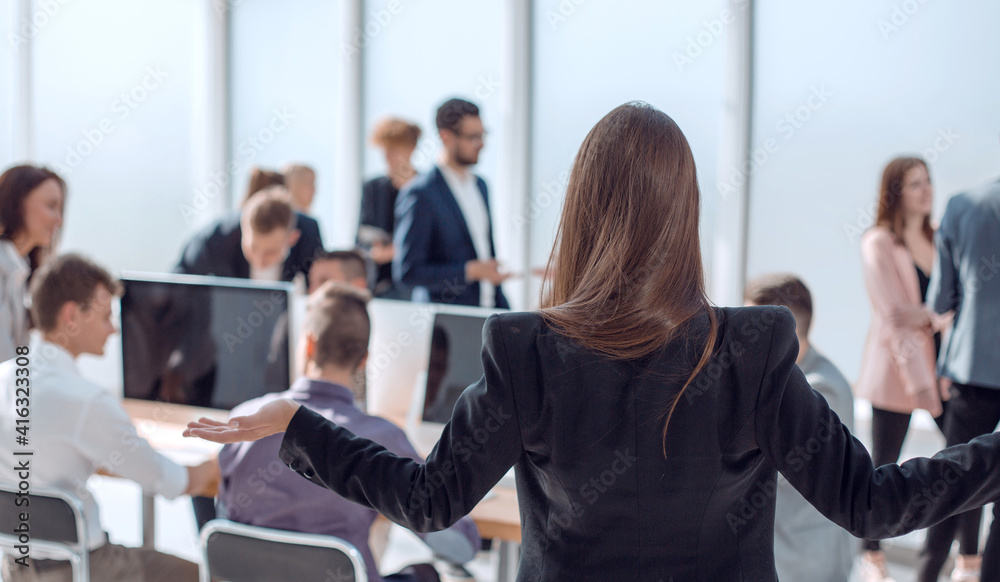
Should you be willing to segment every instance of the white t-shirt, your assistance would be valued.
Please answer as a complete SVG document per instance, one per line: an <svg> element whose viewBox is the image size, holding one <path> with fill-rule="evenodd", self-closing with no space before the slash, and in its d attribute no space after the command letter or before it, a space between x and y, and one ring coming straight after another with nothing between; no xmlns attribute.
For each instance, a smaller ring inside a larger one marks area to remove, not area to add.
<svg viewBox="0 0 1000 582"><path fill-rule="evenodd" d="M493 258L490 246L490 219L487 207L481 192L478 187L476 178L471 172L467 171L462 175L443 163L439 167L446 182L461 210L474 245L478 260L488 260ZM480 287L480 305L484 307L495 307L495 287L487 281L479 281Z"/></svg>

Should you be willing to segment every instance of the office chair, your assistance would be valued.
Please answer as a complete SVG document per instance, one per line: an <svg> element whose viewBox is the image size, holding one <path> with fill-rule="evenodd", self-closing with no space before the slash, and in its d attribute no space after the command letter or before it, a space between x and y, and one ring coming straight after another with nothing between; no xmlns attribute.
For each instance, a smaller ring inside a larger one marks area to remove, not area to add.
<svg viewBox="0 0 1000 582"><path fill-rule="evenodd" d="M73 582L89 582L89 548L86 524L83 517L83 503L74 496L56 489L31 487L28 505L16 506L18 487L7 483L0 483L0 507L6 508L0 514L0 547L16 558L23 556L14 547L22 544L19 538L20 534L15 531L21 524L20 513L27 513L31 553L30 559L36 559L40 557L69 560L73 574Z"/></svg>
<svg viewBox="0 0 1000 582"><path fill-rule="evenodd" d="M314 580L332 582L367 582L365 566L360 552L352 545L343 540L330 536L298 533L241 524L221 519L215 519L206 524L201 533L201 544L203 559L200 569L200 582L208 582L213 578L236 582L270 582Z"/></svg>

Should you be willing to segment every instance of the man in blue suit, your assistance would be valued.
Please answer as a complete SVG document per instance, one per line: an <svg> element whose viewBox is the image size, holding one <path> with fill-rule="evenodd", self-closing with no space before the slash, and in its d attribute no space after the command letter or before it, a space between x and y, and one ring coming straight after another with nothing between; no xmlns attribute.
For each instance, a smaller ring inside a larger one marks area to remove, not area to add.
<svg viewBox="0 0 1000 582"><path fill-rule="evenodd" d="M486 185L482 178L472 174L471 167L477 163L485 134L477 105L461 99L450 99L438 109L435 121L444 147L439 162L432 170L415 178L402 190L396 203L394 241L397 251L393 260L393 280L406 287L425 289L430 301L435 302L489 307L510 308L499 285L511 275L500 272L495 256Z"/></svg>
<svg viewBox="0 0 1000 582"><path fill-rule="evenodd" d="M939 362L940 374L952 380L951 399L947 407L944 431L948 446L965 443L981 435L993 432L1000 421L1000 280L1000 180L950 198L936 238L937 258L927 295L927 304L939 313L955 311L954 327L941 351ZM930 528L927 537L927 545L921 557L920 581L936 580L950 550L957 528L968 528L967 537L976 538L979 530L981 509L975 509L965 514L954 516ZM1000 580L1000 503L994 508L994 520L981 562L978 556L959 554L952 580L980 580L980 564L982 581Z"/></svg>

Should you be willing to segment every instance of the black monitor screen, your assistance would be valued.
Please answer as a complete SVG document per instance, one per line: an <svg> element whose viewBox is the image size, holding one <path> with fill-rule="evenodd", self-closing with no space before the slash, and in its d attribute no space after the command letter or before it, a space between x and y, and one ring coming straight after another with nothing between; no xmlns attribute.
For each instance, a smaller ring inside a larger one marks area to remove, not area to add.
<svg viewBox="0 0 1000 582"><path fill-rule="evenodd" d="M229 409L249 399L288 388L290 371L288 302L290 285L183 275L123 277L124 291L121 301L121 324L125 397L223 409Z"/></svg>
<svg viewBox="0 0 1000 582"><path fill-rule="evenodd" d="M482 332L486 320L486 316L476 316L439 313L435 315L432 333L423 411L421 417L426 422L445 423L450 420L455 403L466 388L479 381L484 374L481 360Z"/></svg>

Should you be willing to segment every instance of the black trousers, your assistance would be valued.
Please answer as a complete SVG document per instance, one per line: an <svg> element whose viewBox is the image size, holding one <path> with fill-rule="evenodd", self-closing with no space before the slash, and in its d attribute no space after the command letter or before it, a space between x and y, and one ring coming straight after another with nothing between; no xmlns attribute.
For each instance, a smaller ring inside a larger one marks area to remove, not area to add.
<svg viewBox="0 0 1000 582"><path fill-rule="evenodd" d="M873 407L872 426L872 459L875 467L894 463L898 461L911 419L911 413L901 413L884 410ZM864 540L863 545L864 550L876 551L880 550L880 542L876 540ZM939 428L944 432L945 413L933 419ZM950 402L943 402L945 410L949 409Z"/></svg>
<svg viewBox="0 0 1000 582"><path fill-rule="evenodd" d="M1000 422L1000 389L996 389L955 383L951 389L951 397L945 413L945 433L947 447L966 443L981 435L992 433ZM957 533L960 543L960 554L977 555L982 509L976 509L952 517L928 529L926 544L919 557L919 581L936 582ZM1000 528L1000 524L994 523L991 529L991 535L984 552L984 561L981 582L1000 582L1000 567L997 554L1000 549L1000 531L995 537L992 533Z"/></svg>

